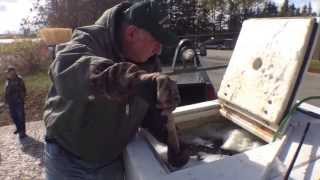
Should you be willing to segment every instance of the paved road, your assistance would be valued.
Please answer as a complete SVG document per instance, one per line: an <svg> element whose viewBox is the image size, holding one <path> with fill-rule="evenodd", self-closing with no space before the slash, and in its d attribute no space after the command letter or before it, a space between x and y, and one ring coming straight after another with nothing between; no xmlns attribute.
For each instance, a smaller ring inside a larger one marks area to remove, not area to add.
<svg viewBox="0 0 320 180"><path fill-rule="evenodd" d="M310 73L306 73L305 77L303 79L302 84L298 93L298 99L301 99L310 96L320 96L320 74ZM203 64L207 66L214 66L228 63L231 57L232 53L232 51L215 50L209 50L208 53L207 58L204 59ZM216 70L210 71L207 72L211 75L209 76L215 77L212 81L217 90L220 85L225 70L223 69L220 70ZM310 101L310 104L316 105L316 106L320 107L320 100L315 100L317 101Z"/></svg>

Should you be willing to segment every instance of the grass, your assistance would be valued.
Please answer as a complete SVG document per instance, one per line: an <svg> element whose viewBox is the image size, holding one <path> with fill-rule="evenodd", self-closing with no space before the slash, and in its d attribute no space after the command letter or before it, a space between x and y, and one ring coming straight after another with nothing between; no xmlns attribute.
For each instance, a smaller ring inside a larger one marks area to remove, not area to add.
<svg viewBox="0 0 320 180"><path fill-rule="evenodd" d="M49 79L49 75L48 77L47 71L40 71L38 72L26 77L25 79L26 85L27 87L25 88L32 90L48 90L49 86L51 85L51 81Z"/></svg>
<svg viewBox="0 0 320 180"><path fill-rule="evenodd" d="M40 72L36 72L24 77L23 78L26 85L27 92L30 91L47 91L51 83L49 79L48 75L46 71L38 71ZM3 98L4 88L4 81L0 81L0 95L1 99Z"/></svg>
<svg viewBox="0 0 320 180"><path fill-rule="evenodd" d="M312 60L309 67L309 72L311 72L320 73L320 60Z"/></svg>

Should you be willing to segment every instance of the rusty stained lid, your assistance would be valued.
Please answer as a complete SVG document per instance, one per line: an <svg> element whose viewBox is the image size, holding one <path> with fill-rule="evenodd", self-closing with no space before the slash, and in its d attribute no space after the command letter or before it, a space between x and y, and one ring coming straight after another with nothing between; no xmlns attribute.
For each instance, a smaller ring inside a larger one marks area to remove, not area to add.
<svg viewBox="0 0 320 180"><path fill-rule="evenodd" d="M243 23L241 31L228 66L225 73L218 93L218 97L222 105L251 119L265 126L273 129L277 129L278 125L290 107L292 103L301 79L306 67L311 54L310 50L314 43L316 26L316 22L315 18L309 17L297 18L281 18L251 19L247 20Z"/></svg>

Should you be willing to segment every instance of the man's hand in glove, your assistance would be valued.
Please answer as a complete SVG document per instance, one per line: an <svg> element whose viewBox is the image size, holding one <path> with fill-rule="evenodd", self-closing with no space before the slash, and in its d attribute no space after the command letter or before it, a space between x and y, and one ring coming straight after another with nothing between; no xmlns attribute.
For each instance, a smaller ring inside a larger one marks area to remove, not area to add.
<svg viewBox="0 0 320 180"><path fill-rule="evenodd" d="M177 84L166 75L165 75L158 73L149 73L151 74L147 74L143 75L143 79L152 79L156 84L157 101L157 105L155 106L161 110L161 114L163 115L167 115L173 111L178 105L181 101L178 89Z"/></svg>
<svg viewBox="0 0 320 180"><path fill-rule="evenodd" d="M186 147L186 144L182 143L180 143L180 150L181 151L177 152L174 150L176 149L169 146L168 145L168 150L167 155L168 161L172 166L180 168L188 163L189 159L190 158L189 153Z"/></svg>
<svg viewBox="0 0 320 180"><path fill-rule="evenodd" d="M157 101L158 99L157 107L162 110L162 115L167 115L173 111L179 104L181 100L180 97L179 93L178 88L175 82L165 75L160 75L156 77L157 87Z"/></svg>

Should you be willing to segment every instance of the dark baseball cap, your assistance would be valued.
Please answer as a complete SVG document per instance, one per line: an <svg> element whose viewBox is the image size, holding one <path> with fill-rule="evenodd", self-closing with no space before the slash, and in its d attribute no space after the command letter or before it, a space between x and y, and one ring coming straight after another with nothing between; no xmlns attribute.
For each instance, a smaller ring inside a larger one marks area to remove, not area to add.
<svg viewBox="0 0 320 180"><path fill-rule="evenodd" d="M9 65L6 70L6 72L15 71L16 69L14 66L10 65Z"/></svg>
<svg viewBox="0 0 320 180"><path fill-rule="evenodd" d="M169 46L173 46L178 44L178 39L176 35L172 32L169 29L169 18L168 14L164 9L160 7L159 3L154 0L147 0L139 2L138 2L129 7L124 13L125 15L126 21L130 24L134 25L147 31L157 40L164 45Z"/></svg>

